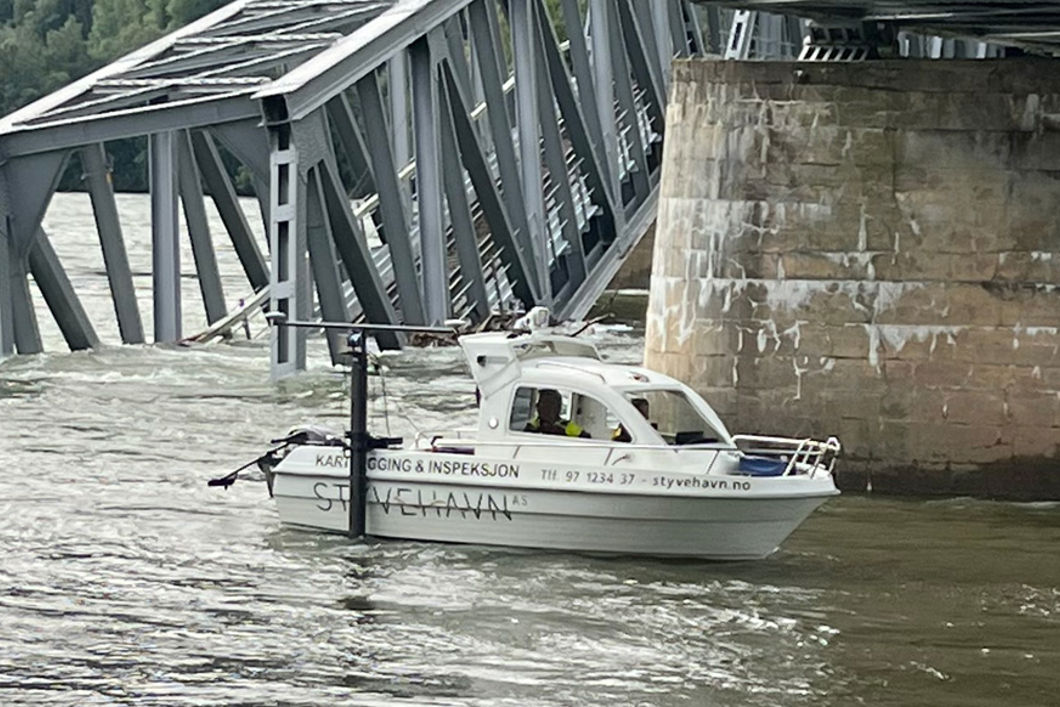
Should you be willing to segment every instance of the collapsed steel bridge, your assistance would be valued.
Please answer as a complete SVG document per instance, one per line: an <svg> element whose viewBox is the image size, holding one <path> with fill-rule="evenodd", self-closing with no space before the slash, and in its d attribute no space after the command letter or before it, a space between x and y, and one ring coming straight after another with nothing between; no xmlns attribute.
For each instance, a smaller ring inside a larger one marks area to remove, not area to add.
<svg viewBox="0 0 1060 707"><path fill-rule="evenodd" d="M31 276L71 349L91 348L101 343L41 223L51 198L75 153L91 200L121 341L134 344L146 340L108 170L107 142L147 136L151 209L153 342L183 339L179 212L182 208L207 323L216 333L262 305L293 317L435 325L453 316L479 322L497 308L546 304L562 319L583 316L654 221L662 152L667 84L671 58L705 53L733 58L805 56L814 36L805 21L678 0L407 0L239 0L0 120L0 355L40 352L42 345L30 287ZM228 312L203 196L212 199L247 279L248 304L243 311ZM235 159L250 175L267 233L267 252L261 252L224 160ZM305 330L272 333L271 358L274 377L305 367ZM841 48L814 58L864 58ZM399 337L380 337L381 347L400 347ZM329 339L333 361L343 347ZM783 9L784 2L762 3L761 8ZM810 14L828 4L806 2Z"/></svg>

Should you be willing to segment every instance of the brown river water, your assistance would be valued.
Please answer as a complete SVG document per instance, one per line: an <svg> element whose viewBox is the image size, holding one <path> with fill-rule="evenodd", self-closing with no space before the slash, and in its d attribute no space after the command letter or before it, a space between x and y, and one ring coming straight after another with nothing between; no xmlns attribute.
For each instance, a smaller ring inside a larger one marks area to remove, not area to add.
<svg viewBox="0 0 1060 707"><path fill-rule="evenodd" d="M0 698L0 704L268 705L375 704L492 705L1055 705L1060 701L1060 505L1003 503L963 499L906 499L845 495L824 505L771 558L756 562L722 563L627 558L394 541L359 542L281 527L260 475L252 474L225 493L204 483L250 459L291 425L313 420L340 427L346 412L346 382L315 343L309 372L280 384L269 382L265 338L193 348L112 345L93 352L67 353L44 308L39 313L48 354L0 361ZM458 350L416 349L384 357L387 407L373 401L373 427L396 434L473 422L473 389ZM89 209L82 195L58 195L45 223L104 341L118 341ZM121 195L119 203L145 319L151 314L146 197ZM643 331L636 322L597 328L590 336L611 360L640 361ZM230 301L246 295L233 254L218 252ZM185 278L186 333L202 325L195 280Z"/></svg>

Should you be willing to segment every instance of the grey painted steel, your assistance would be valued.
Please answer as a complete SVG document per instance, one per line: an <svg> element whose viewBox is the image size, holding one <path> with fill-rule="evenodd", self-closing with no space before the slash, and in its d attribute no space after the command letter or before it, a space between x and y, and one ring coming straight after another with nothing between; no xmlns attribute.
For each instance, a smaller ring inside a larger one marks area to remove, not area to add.
<svg viewBox="0 0 1060 707"><path fill-rule="evenodd" d="M626 0L617 0L620 23L623 27L629 26L626 17L626 13L632 13L638 33L633 39L637 39L637 46L648 63L648 70L659 91L664 89L663 66L668 66L668 62L660 62L660 52L656 45L657 37L653 29L654 23L653 13L655 4L653 0L630 3ZM623 38L628 42L632 38Z"/></svg>
<svg viewBox="0 0 1060 707"><path fill-rule="evenodd" d="M459 262L461 277L467 289L467 295L475 315L480 320L488 316L490 307L478 245L477 233L468 202L463 170L457 145L450 106L446 91L439 90L439 134L443 168L442 174L456 251Z"/></svg>
<svg viewBox="0 0 1060 707"><path fill-rule="evenodd" d="M463 96L473 96L473 89L464 40L460 15L454 15L444 22L444 32L447 50L446 54L453 74L460 86Z"/></svg>
<svg viewBox="0 0 1060 707"><path fill-rule="evenodd" d="M122 341L127 344L139 344L145 341L140 311L138 305L108 169L103 144L94 144L80 148L80 158L84 179L90 195L96 225L120 334Z"/></svg>
<svg viewBox="0 0 1060 707"><path fill-rule="evenodd" d="M241 94L223 99L211 97L189 99L178 103L166 103L114 112L100 116L87 116L80 121L69 123L44 124L5 135L0 134L3 153L9 157L76 147L91 143L102 142L134 136L226 123L260 117L260 110L257 104L249 99L250 88Z"/></svg>
<svg viewBox="0 0 1060 707"><path fill-rule="evenodd" d="M542 48L535 55L539 114L545 160L558 207L562 233L569 246L570 257L568 261L570 282L576 285L585 279L585 259L562 142L545 53ZM549 21L546 10L538 0L534 0L535 9L533 26L535 45L543 47L544 41L542 27Z"/></svg>
<svg viewBox="0 0 1060 707"><path fill-rule="evenodd" d="M174 342L182 337L181 290L176 169L177 165L176 136L174 132L155 133L149 136L149 160L152 236L152 262L154 342Z"/></svg>
<svg viewBox="0 0 1060 707"><path fill-rule="evenodd" d="M269 229L271 266L270 271L270 311L284 313L291 319L306 320L311 309L311 280L307 259L305 218L306 210L306 188L293 134L296 125L280 125L270 129ZM306 357L306 331L291 327L274 327L270 344L271 376L276 379L304 369Z"/></svg>
<svg viewBox="0 0 1060 707"><path fill-rule="evenodd" d="M409 126L408 79L408 52L403 48L395 54L389 62L388 85L388 91L390 114L390 127L393 143L394 164L399 168L411 161L412 153Z"/></svg>
<svg viewBox="0 0 1060 707"><path fill-rule="evenodd" d="M200 131L191 131L192 150L203 181L217 209L252 289L256 292L269 285L269 274L267 265L237 197L234 187L226 174L216 146L211 136Z"/></svg>
<svg viewBox="0 0 1060 707"><path fill-rule="evenodd" d="M563 118L567 136L575 153L581 161L581 170L589 187L593 192L594 200L601 208L603 218L615 224L616 232L624 228L624 213L618 206L617 195L611 191L606 181L606 172L602 165L608 158L593 147L582 111L574 94L571 80L561 56L554 30L550 27L543 27L543 46L555 97Z"/></svg>
<svg viewBox="0 0 1060 707"><path fill-rule="evenodd" d="M7 236L6 219L1 208L0 211L0 243L0 359L13 354L15 350L14 333L14 313L12 303L12 281L13 277L12 266L12 243ZM0 194L0 204L4 198Z"/></svg>
<svg viewBox="0 0 1060 707"><path fill-rule="evenodd" d="M19 353L28 354L43 351L35 310L27 279L28 259L38 237L39 226L64 169L69 154L65 151L55 151L15 158L5 163L0 155L0 230L7 235L0 242L2 248L6 239L8 274L10 278L7 303L0 303L6 312L10 312L10 325L0 325L9 330L4 336L12 342Z"/></svg>
<svg viewBox="0 0 1060 707"><path fill-rule="evenodd" d="M66 342L71 350L80 350L99 346L99 340L76 294L72 285L55 252L47 235L42 229L38 229L38 233L29 255L30 270L37 285L63 335Z"/></svg>
<svg viewBox="0 0 1060 707"><path fill-rule="evenodd" d="M521 259L532 265L533 251L529 236L530 231L512 135L512 122L508 113L508 102L503 87L496 8L493 0L476 0L468 8L470 28L475 38L487 114L497 167L500 177L503 201L506 208L506 222L514 229L513 246L518 249ZM466 111L470 101L465 97L459 104L451 98L454 116L461 110ZM536 294L539 289L535 280L529 287ZM458 120L457 133L459 138L460 128Z"/></svg>
<svg viewBox="0 0 1060 707"><path fill-rule="evenodd" d="M354 218L347 198L334 165L326 160L323 168L319 173L329 223L334 244L352 285L366 320L373 323L396 324L400 321L372 259L372 254L360 226ZM402 341L399 335L391 333L378 333L376 339L382 349L396 349L401 347Z"/></svg>
<svg viewBox="0 0 1060 707"><path fill-rule="evenodd" d="M576 320L583 319L601 295L622 264L625 258L640 241L655 221L658 202L659 189L655 189L631 217L623 230L621 238L604 250L587 277L576 290L553 314L561 320L572 319Z"/></svg>
<svg viewBox="0 0 1060 707"><path fill-rule="evenodd" d="M268 132L262 130L258 121L244 121L234 123L210 126L210 133L250 171L255 179L261 179L267 186L270 170L269 153L270 149Z"/></svg>
<svg viewBox="0 0 1060 707"><path fill-rule="evenodd" d="M690 49L690 53L694 55L702 54L704 51L704 47L702 39L703 35L700 25L698 13L696 11L696 6L689 0L679 0L681 6L687 21L687 31Z"/></svg>
<svg viewBox="0 0 1060 707"><path fill-rule="evenodd" d="M28 281L27 263L19 257L13 257L9 265L11 273L11 300L13 320L13 330L15 346L19 354L35 354L43 351L39 328Z"/></svg>
<svg viewBox="0 0 1060 707"><path fill-rule="evenodd" d="M516 239L503 201L478 141L467 107L447 66L443 65L444 82L447 93L462 161L474 188L484 215L494 239L501 247L501 257L508 269L508 275L515 296L527 307L538 301L532 262L525 256Z"/></svg>
<svg viewBox="0 0 1060 707"><path fill-rule="evenodd" d="M11 160L0 168L4 173L8 200L7 209L11 217L9 234L14 240L16 251L23 260L27 257L41 222L67 163L69 152L64 150L26 156Z"/></svg>
<svg viewBox="0 0 1060 707"><path fill-rule="evenodd" d="M437 26L468 4L469 0L398 0L394 5L317 56L294 69L254 94L257 99L282 98L288 118L295 120L304 117L346 88L354 84L394 56L397 51L408 46L428 30Z"/></svg>
<svg viewBox="0 0 1060 707"><path fill-rule="evenodd" d="M186 130L174 135L177 142L178 186L202 297L208 323L212 324L227 315L225 299L203 199L203 189L191 148L190 138Z"/></svg>
<svg viewBox="0 0 1060 707"><path fill-rule="evenodd" d="M678 0L669 4L668 9L668 18L673 47L675 55L679 57L685 57L689 56L688 38L684 20L684 14L682 0Z"/></svg>
<svg viewBox="0 0 1060 707"><path fill-rule="evenodd" d="M592 144L601 156L600 165L603 181L613 200L616 193L612 187L618 181L613 181L610 176L613 168L610 162L611 158L606 154L603 132L596 106L598 105L590 60L585 38L581 31L569 32L569 55L581 105L581 113ZM561 0L561 4L565 26L581 28L582 22L577 0ZM551 25L545 31L545 40L553 31ZM564 78L570 85L570 76ZM553 75L553 84L558 79Z"/></svg>
<svg viewBox="0 0 1060 707"><path fill-rule="evenodd" d="M403 320L411 324L423 324L425 320L417 270L408 223L401 197L401 190L393 158L380 95L375 75L369 74L356 84L364 117L366 137L375 180L378 190L380 214L382 218L385 240L389 249L397 283Z"/></svg>
<svg viewBox="0 0 1060 707"><path fill-rule="evenodd" d="M591 32L592 72L596 95L596 115L601 128L604 159L614 167L610 171L610 191L618 200L620 172L618 139L614 108L613 63L611 53L611 0L589 0L589 9Z"/></svg>
<svg viewBox="0 0 1060 707"><path fill-rule="evenodd" d="M448 280L448 268L445 230L442 218L442 185L437 118L438 99L430 45L426 37L410 45L409 53L413 95L413 120L416 161L416 187L424 305L424 324L439 326L450 316L451 308Z"/></svg>
<svg viewBox="0 0 1060 707"><path fill-rule="evenodd" d="M349 100L344 92L327 104L327 112L329 123L338 137L344 154L356 181L350 195L356 198L363 197L376 192L376 187L367 155L368 151L356 122Z"/></svg>
<svg viewBox="0 0 1060 707"><path fill-rule="evenodd" d="M634 97L626 55L622 45L622 38L618 31L610 34L614 73L614 90L620 110L625 116L626 127L625 138L634 166L630 175L636 196L635 204L646 197L650 189L649 176L646 158L646 147L642 138L639 122L638 106Z"/></svg>
<svg viewBox="0 0 1060 707"><path fill-rule="evenodd" d="M654 120L656 133L662 134L665 121L665 106L664 83L656 59L656 53L650 50L648 39L654 40L650 27L643 27L637 13L633 12L630 5L631 0L617 0L621 34L630 68L638 87L643 90L651 109L649 114Z"/></svg>
<svg viewBox="0 0 1060 707"><path fill-rule="evenodd" d="M515 88L521 181L527 217L528 233L534 259L538 286L539 302L547 304L552 298L549 273L550 253L544 215L544 201L542 191L542 173L537 101L537 84L535 76L535 55L539 50L533 36L534 17L530 0L509 0L510 23L512 34L512 53L516 83Z"/></svg>
<svg viewBox="0 0 1060 707"><path fill-rule="evenodd" d="M308 171L306 194L306 224L308 253L322 319L335 322L350 322L350 314L343 295L342 282L338 268L338 262L333 245L333 238L325 207L318 166ZM332 364L338 363L347 346L341 333L330 332L326 334Z"/></svg>
<svg viewBox="0 0 1060 707"><path fill-rule="evenodd" d="M724 53L725 41L725 35L721 10L717 7L712 5L705 8L705 12L707 21L706 42L706 51L711 54L719 56Z"/></svg>
<svg viewBox="0 0 1060 707"><path fill-rule="evenodd" d="M650 6L651 24L655 48L658 53L658 61L661 69L662 85L664 92L669 87L670 69L674 52L673 39L668 30L668 12L667 8L671 0L651 0Z"/></svg>

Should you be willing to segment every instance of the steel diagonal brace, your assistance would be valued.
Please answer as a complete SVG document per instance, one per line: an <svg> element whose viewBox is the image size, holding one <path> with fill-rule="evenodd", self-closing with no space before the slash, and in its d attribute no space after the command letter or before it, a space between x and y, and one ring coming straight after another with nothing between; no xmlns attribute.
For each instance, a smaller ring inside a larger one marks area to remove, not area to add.
<svg viewBox="0 0 1060 707"><path fill-rule="evenodd" d="M442 62L442 69L458 143L463 163L469 174L485 216L495 239L502 246L502 257L509 270L508 276L516 296L528 306L539 301L533 269L516 241L508 215L470 119L467 105L452 74L447 62Z"/></svg>

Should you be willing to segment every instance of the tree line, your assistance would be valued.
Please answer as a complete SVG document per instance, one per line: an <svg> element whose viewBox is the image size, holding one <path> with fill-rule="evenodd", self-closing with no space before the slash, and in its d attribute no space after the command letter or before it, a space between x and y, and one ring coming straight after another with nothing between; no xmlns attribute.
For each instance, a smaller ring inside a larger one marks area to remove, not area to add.
<svg viewBox="0 0 1060 707"><path fill-rule="evenodd" d="M226 0L0 0L0 115L6 115L225 4ZM115 165L115 188L125 191L146 190L146 140L140 139L109 144L108 148ZM78 188L79 179L71 168L61 188Z"/></svg>

